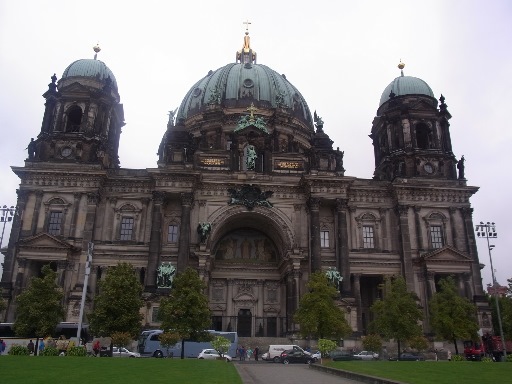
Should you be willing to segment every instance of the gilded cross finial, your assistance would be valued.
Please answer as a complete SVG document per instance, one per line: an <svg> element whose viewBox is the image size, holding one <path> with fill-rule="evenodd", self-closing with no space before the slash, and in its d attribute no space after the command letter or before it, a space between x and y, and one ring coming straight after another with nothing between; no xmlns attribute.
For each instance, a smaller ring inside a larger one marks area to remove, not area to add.
<svg viewBox="0 0 512 384"><path fill-rule="evenodd" d="M255 120L254 117L254 111L255 113L258 109L253 105L255 104L251 103L250 108L249 106L246 110L250 112L250 121L254 121Z"/></svg>
<svg viewBox="0 0 512 384"><path fill-rule="evenodd" d="M253 24L247 20L248 21L245 21L242 23L246 25L246 34L248 34L248 29L250 24Z"/></svg>

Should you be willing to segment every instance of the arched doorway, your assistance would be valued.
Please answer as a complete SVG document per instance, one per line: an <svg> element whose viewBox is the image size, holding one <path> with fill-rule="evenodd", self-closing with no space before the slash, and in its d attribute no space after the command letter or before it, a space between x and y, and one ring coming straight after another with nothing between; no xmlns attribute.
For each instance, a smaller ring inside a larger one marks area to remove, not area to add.
<svg viewBox="0 0 512 384"><path fill-rule="evenodd" d="M239 337L251 337L252 325L252 314L250 309L239 309L238 313L237 324L237 332Z"/></svg>

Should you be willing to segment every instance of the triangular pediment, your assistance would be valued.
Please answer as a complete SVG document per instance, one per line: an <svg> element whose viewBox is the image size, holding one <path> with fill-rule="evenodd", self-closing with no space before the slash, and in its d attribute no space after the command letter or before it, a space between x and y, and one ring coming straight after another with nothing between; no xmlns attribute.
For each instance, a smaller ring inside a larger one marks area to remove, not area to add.
<svg viewBox="0 0 512 384"><path fill-rule="evenodd" d="M244 292L239 294L233 298L233 301L250 301L255 302L256 300L256 298L252 294Z"/></svg>
<svg viewBox="0 0 512 384"><path fill-rule="evenodd" d="M40 233L34 236L20 240L19 245L21 249L51 249L55 250L76 252L80 250L80 249L47 233Z"/></svg>
<svg viewBox="0 0 512 384"><path fill-rule="evenodd" d="M428 264L438 262L464 263L471 263L472 261L471 257L464 253L451 246L445 246L441 248L427 253L421 256L424 262Z"/></svg>
<svg viewBox="0 0 512 384"><path fill-rule="evenodd" d="M86 92L90 92L90 89L83 85L78 82L75 82L60 89L59 88L59 93L77 93L75 92L81 93Z"/></svg>

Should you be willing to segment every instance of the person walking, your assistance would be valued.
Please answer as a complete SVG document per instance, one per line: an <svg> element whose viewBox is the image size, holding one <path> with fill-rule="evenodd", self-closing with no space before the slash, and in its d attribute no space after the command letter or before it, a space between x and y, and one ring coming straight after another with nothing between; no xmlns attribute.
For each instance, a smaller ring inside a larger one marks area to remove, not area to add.
<svg viewBox="0 0 512 384"><path fill-rule="evenodd" d="M252 356L253 352L251 348L249 347L248 347L246 352L247 358L247 360L250 360Z"/></svg>
<svg viewBox="0 0 512 384"><path fill-rule="evenodd" d="M45 346L44 340L42 338L39 342L38 349L38 355L40 356L44 350Z"/></svg>
<svg viewBox="0 0 512 384"><path fill-rule="evenodd" d="M257 347L255 347L254 351L254 355L255 361L258 361L259 355L259 348Z"/></svg>
<svg viewBox="0 0 512 384"><path fill-rule="evenodd" d="M30 340L27 346L28 351L30 355L33 355L34 353L34 344L32 340Z"/></svg>
<svg viewBox="0 0 512 384"><path fill-rule="evenodd" d="M6 344L4 340L2 339L0 339L0 355L2 355L6 348Z"/></svg>

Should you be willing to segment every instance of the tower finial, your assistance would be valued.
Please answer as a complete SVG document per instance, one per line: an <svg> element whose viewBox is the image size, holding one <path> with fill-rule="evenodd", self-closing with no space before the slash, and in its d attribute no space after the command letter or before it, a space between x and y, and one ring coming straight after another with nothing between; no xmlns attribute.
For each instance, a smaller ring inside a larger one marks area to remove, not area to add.
<svg viewBox="0 0 512 384"><path fill-rule="evenodd" d="M97 54L101 51L100 45L99 47L99 42L93 47L94 53L95 51L94 60L98 59L97 58Z"/></svg>
<svg viewBox="0 0 512 384"><path fill-rule="evenodd" d="M250 38L248 29L250 24L253 24L247 20L242 23L246 25L246 29L244 39L244 44L242 49L236 53L236 62L240 62L246 64L256 63L256 52L250 48Z"/></svg>
<svg viewBox="0 0 512 384"><path fill-rule="evenodd" d="M401 75L403 78L404 74L403 69L405 66L405 65L400 58L400 64L399 62L398 67L401 71Z"/></svg>

